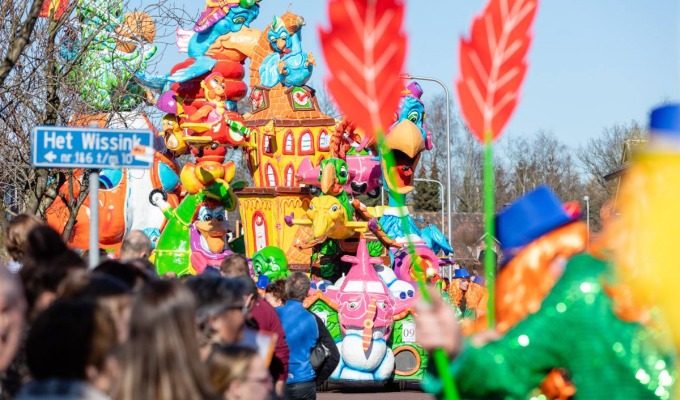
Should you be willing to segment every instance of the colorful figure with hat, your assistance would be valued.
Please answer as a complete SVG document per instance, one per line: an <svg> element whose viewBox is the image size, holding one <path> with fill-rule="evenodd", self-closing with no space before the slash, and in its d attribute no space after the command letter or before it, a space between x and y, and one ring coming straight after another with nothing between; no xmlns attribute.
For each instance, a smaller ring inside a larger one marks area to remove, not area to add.
<svg viewBox="0 0 680 400"><path fill-rule="evenodd" d="M652 304L657 308L670 330L675 348L680 348L680 316L677 304L679 275L676 232L680 222L680 187L672 182L680 180L680 103L670 103L653 109L650 114L649 129L649 140L646 146L634 155L633 162L624 175L616 207L617 217L607 223L603 237L608 249L614 249L616 265L624 281L631 289L630 303L643 310ZM670 398L680 398L680 384L676 388Z"/></svg>
<svg viewBox="0 0 680 400"><path fill-rule="evenodd" d="M467 304L467 294L470 283L471 276L466 268L459 268L454 270L454 274L447 291L448 293L448 299L453 307L457 318L462 319L474 318L475 315Z"/></svg>
<svg viewBox="0 0 680 400"><path fill-rule="evenodd" d="M465 398L525 398L543 382L549 398L601 399L612 398L613 390L621 398L668 398L673 380L672 358L653 339L652 332L642 325L622 318L610 294L614 277L610 263L581 252L586 248L587 230L578 213L568 212L553 192L543 185L516 200L497 216L497 231L505 261L497 277L496 309L497 323L495 330L481 332L462 340L454 315L439 300L430 308L421 310L416 318L419 343L428 349L442 347L455 357L450 367L460 391ZM423 381L424 390L438 394L443 386L433 375ZM553 372L548 382L544 382L548 374L556 370L566 371L571 382L561 379L564 375Z"/></svg>
<svg viewBox="0 0 680 400"><path fill-rule="evenodd" d="M228 245L226 211L233 211L238 201L233 193L228 181L218 180L208 187L200 190L196 193L187 195L177 207L173 209L165 200L163 191L158 190L151 192L150 201L162 210L168 221L159 238L152 259L160 276L170 271L180 276L186 274L200 274L209 266L219 268L221 262L228 255L233 254Z"/></svg>

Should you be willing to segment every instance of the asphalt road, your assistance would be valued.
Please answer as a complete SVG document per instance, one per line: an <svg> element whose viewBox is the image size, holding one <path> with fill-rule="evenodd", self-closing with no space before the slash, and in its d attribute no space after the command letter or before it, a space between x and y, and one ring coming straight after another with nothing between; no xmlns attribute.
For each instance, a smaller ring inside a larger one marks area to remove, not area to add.
<svg viewBox="0 0 680 400"><path fill-rule="evenodd" d="M433 397L421 392L417 385L412 385L410 383L404 391L388 391L381 387L331 387L329 391L321 392L317 394L317 400L333 400L337 399L346 400L433 400Z"/></svg>

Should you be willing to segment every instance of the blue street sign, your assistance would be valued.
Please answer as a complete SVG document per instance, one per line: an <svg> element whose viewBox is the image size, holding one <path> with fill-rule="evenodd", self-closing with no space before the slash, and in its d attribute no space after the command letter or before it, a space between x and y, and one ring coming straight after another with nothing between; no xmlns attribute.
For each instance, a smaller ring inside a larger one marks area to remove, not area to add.
<svg viewBox="0 0 680 400"><path fill-rule="evenodd" d="M31 137L31 145L32 153L31 162L33 166L53 168L79 168L92 169L115 168L151 168L153 161L153 132L149 130L138 130L87 128L42 126L35 128Z"/></svg>

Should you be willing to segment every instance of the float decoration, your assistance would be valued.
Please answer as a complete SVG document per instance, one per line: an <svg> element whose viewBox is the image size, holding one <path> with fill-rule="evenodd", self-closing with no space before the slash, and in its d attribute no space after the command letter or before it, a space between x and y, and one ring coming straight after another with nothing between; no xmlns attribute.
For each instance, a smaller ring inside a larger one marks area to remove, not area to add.
<svg viewBox="0 0 680 400"><path fill-rule="evenodd" d="M394 162L395 156L388 152L382 132L392 121L392 111L398 107L401 88L400 76L405 61L406 37L402 30L404 7L400 1L388 0L379 2L355 0L330 0L328 13L331 24L329 29L319 28L321 43L330 73L328 87L337 103L348 119L354 122L367 133L359 149L366 147L371 141L378 142L383 165L383 179L387 179L390 195L390 205L404 206L404 196L401 192L396 198L392 197L398 184L390 185L396 178L387 174L399 164ZM457 390L448 370L448 361L444 352L440 348L434 352L435 365L445 382L444 393L448 399L458 399ZM421 274L417 274L422 296L429 300ZM410 230L406 218L400 218L407 234ZM403 158L408 162L414 163L408 155Z"/></svg>
<svg viewBox="0 0 680 400"><path fill-rule="evenodd" d="M274 17L274 21L267 32L269 43L274 52L265 58L259 70L263 86L269 88L281 84L287 87L303 87L310 78L315 62L312 53L305 54L302 50L301 35L301 28L305 25L304 18L299 18L294 25L287 26L280 17Z"/></svg>
<svg viewBox="0 0 680 400"><path fill-rule="evenodd" d="M527 68L526 58L531 40L530 30L537 10L537 0L490 0L483 13L477 16L472 23L470 39L461 38L460 43L459 58L461 75L456 84L462 114L471 132L485 146L484 159L484 211L486 242L487 248L493 248L494 226L494 184L492 146L494 140L499 138L517 104L520 90ZM490 327L494 326L494 281L495 267L494 252L485 252L484 266L489 293L488 320Z"/></svg>
<svg viewBox="0 0 680 400"><path fill-rule="evenodd" d="M271 283L277 280L289 278L287 277L291 274L288 268L288 263L284 252L280 248L273 246L267 246L254 254L252 258L253 270L256 279L257 279L263 276L267 278L267 283Z"/></svg>
<svg viewBox="0 0 680 400"><path fill-rule="evenodd" d="M237 200L229 184L235 173L235 167L232 161L224 165L229 172L225 179L220 179L195 193L187 195L175 209L164 200L164 194L161 190L152 192L150 199L152 203L162 210L168 221L159 238L152 259L160 275L172 271L178 276L186 274L201 274L207 266L218 267L226 256L234 253L229 248L228 242L225 211L233 211L237 205Z"/></svg>
<svg viewBox="0 0 680 400"><path fill-rule="evenodd" d="M412 342L402 337L391 338L395 321L407 318L415 303L413 288L410 284L397 280L391 269L381 266L382 258L370 258L365 238L360 238L356 256L344 256L343 260L352 264L348 273L324 291L312 291L311 296L305 300L304 305L331 321L330 330L336 340L342 360L330 378L338 380L386 381L394 373L395 361L394 351L390 345L396 341L399 347ZM422 369L425 363L418 363L416 370ZM413 345L411 350L415 355L418 351Z"/></svg>
<svg viewBox="0 0 680 400"><path fill-rule="evenodd" d="M312 260L313 248L305 248L305 244L313 242L311 229L295 225L291 226L285 223L285 218L293 213L294 219L307 219L304 215L311 201L310 191L296 180L296 175L305 161L316 165L331 156L331 139L336 121L322 112L316 98L314 89L308 86L287 86L280 82L272 87L265 86L261 68L266 58L273 56L280 57L271 44L268 33L274 24L270 24L257 39L254 46L250 51L250 76L252 113L245 115L245 124L254 133L248 137L243 149L248 168L253 178L254 187L238 191L241 216L244 226L247 255L251 255L267 246L274 245L284 250L291 270L306 269L323 257ZM288 11L276 19L278 25L282 24L288 32L301 32L304 28L304 19ZM326 250L340 264L340 255L336 255L330 244Z"/></svg>
<svg viewBox="0 0 680 400"><path fill-rule="evenodd" d="M78 60L78 65L69 75L75 86L81 88L81 96L88 105L98 110L130 111L146 101L146 90L134 81L134 73L146 69L151 58L155 55L157 48L152 43L155 37L155 25L150 16L142 12L124 13L123 2L119 0L79 0L76 11L80 18L79 33L74 39L64 43L60 50L61 57L69 61Z"/></svg>

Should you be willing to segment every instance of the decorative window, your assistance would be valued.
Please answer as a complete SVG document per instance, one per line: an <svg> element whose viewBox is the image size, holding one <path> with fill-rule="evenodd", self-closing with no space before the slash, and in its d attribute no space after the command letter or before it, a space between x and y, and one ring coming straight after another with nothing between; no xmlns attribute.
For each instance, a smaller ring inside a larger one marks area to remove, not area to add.
<svg viewBox="0 0 680 400"><path fill-rule="evenodd" d="M322 151L328 151L330 148L330 143L331 137L329 133L324 130L322 130L319 137L319 142L318 149Z"/></svg>
<svg viewBox="0 0 680 400"><path fill-rule="evenodd" d="M273 137L269 135L265 134L264 136L263 134L263 152L270 155L273 154Z"/></svg>
<svg viewBox="0 0 680 400"><path fill-rule="evenodd" d="M294 177L295 173L294 172L294 168L292 164L290 164L286 167L285 174L285 186L289 187L293 187L296 186Z"/></svg>
<svg viewBox="0 0 680 400"><path fill-rule="evenodd" d="M288 131L285 135L284 140L284 145L283 154L291 155L295 154L295 149L294 136L292 131Z"/></svg>
<svg viewBox="0 0 680 400"><path fill-rule="evenodd" d="M269 187L274 187L278 185L278 178L275 170L271 163L268 163L266 169L267 178L267 182Z"/></svg>
<svg viewBox="0 0 680 400"><path fill-rule="evenodd" d="M268 242L267 223L264 214L260 211L256 211L253 216L253 233L255 244L255 251L258 251L267 246Z"/></svg>
<svg viewBox="0 0 680 400"><path fill-rule="evenodd" d="M313 137L310 131L305 131L300 137L299 151L299 155L313 155L315 151L314 150L314 144Z"/></svg>

